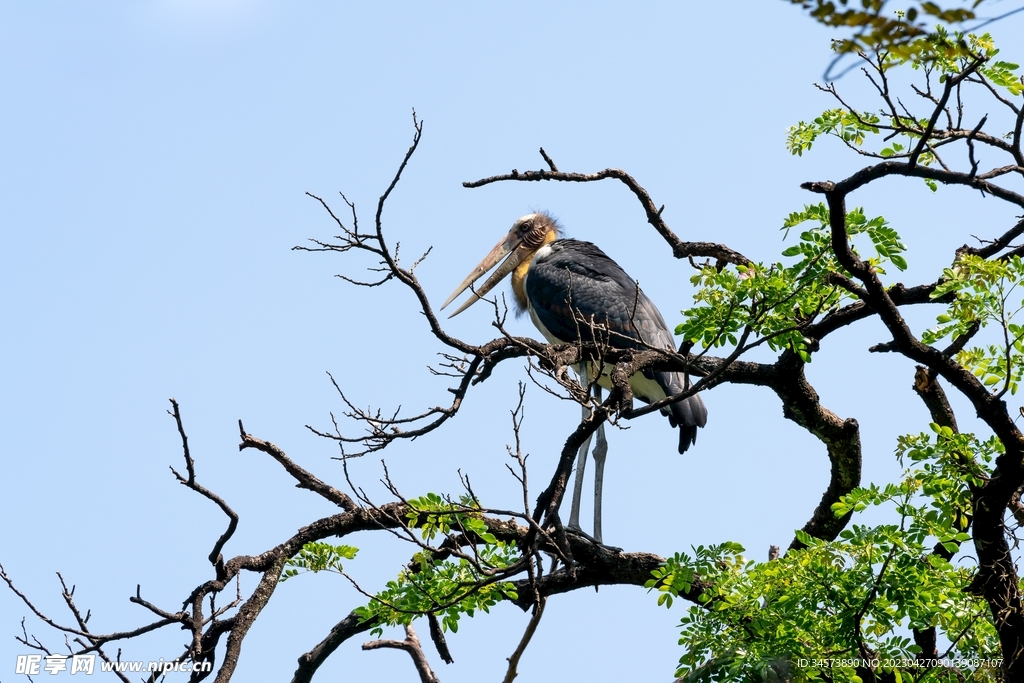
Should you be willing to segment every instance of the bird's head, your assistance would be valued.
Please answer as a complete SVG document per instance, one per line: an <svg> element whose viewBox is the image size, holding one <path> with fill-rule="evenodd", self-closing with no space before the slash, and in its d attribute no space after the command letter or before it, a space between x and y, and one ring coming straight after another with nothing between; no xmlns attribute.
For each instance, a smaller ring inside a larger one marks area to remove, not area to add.
<svg viewBox="0 0 1024 683"><path fill-rule="evenodd" d="M513 278L514 289L520 304L525 306L525 294L522 290L521 282L532 260L540 248L558 238L560 230L555 220L545 213L532 213L517 220L507 234L470 273L441 306L442 310L478 279L494 267L503 257L508 256L495 271L450 317L456 316L481 298L510 273L514 273Z"/></svg>

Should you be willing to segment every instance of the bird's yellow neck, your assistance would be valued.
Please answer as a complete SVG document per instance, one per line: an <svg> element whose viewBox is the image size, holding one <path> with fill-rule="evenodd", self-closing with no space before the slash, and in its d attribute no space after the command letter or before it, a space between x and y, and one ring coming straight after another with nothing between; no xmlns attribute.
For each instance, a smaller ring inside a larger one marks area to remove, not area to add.
<svg viewBox="0 0 1024 683"><path fill-rule="evenodd" d="M512 282L513 292L520 311L525 311L528 305L528 301L525 289L525 281L528 270L537 252L535 250L529 257L525 259L513 270L512 277ZM541 247L554 241L558 237L553 229L545 234Z"/></svg>

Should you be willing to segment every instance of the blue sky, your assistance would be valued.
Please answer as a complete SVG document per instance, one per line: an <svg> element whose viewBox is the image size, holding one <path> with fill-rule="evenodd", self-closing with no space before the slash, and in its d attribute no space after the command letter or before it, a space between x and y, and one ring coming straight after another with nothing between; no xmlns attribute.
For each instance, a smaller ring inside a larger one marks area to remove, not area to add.
<svg viewBox="0 0 1024 683"><path fill-rule="evenodd" d="M237 420L328 481L343 484L335 447L303 426L327 427L341 407L325 373L330 371L357 404L414 411L448 401L445 383L426 370L441 349L427 334L413 298L397 285L361 291L334 277L375 265L359 258L291 251L292 246L334 234L329 216L304 192L319 194L341 211L340 190L356 203L365 226L412 138L412 108L425 123L423 142L385 211L385 230L409 260L434 247L417 272L436 306L519 216L538 208L553 212L572 236L597 242L632 274L673 325L690 300L689 267L673 260L625 188L610 182L589 185L501 184L468 191L461 182L511 170L540 168L542 145L564 171L625 168L647 188L681 238L723 242L759 261L778 258L783 217L815 199L798 188L804 180L840 179L863 161L826 142L799 159L784 150L786 127L834 105L813 87L829 60L829 34L784 2L708 3L588 3L444 4L159 0L148 3L9 3L0 8L0 215L4 215L0 256L0 433L4 434L6 490L0 499L0 562L42 609L65 622L55 571L62 571L98 632L146 624L149 614L128 602L138 583L146 599L170 610L212 572L204 559L225 523L213 505L178 485L167 468L183 466L167 398L180 400L201 483L222 495L242 517L227 555L260 553L333 508L296 488L279 467L258 453L237 451ZM706 395L710 421L690 453L675 454L675 433L656 415L612 431L605 497L605 540L626 549L668 554L695 545L737 540L758 560L805 523L828 481L825 449L782 417L778 398L760 389L723 387ZM678 656L679 604L670 612L638 588L601 588L554 599L520 668L523 678L669 680ZM522 364L508 363L473 393L459 417L439 432L384 454L392 476L405 495L458 491L458 470L468 474L485 505L513 508L521 495L505 468L517 382L527 380ZM895 434L923 429L927 416L910 394L911 363L865 353L884 334L868 322L846 338L830 340L808 371L826 406L863 426L866 481L888 481L900 473L892 454ZM943 188L935 198L918 182L904 181L856 196L871 215L885 214L910 246L908 283L933 276L970 232L992 234L1012 221L1013 212L961 190ZM319 574L282 585L246 641L236 680L289 678L296 660L363 599L342 578ZM490 615L477 615L448 640L457 664L433 662L444 683L497 679L528 618L515 608L501 605ZM530 386L523 435L537 495L579 410ZM414 672L401 652L359 652L359 638L339 650L321 675L370 681L413 680ZM370 591L394 577L412 550L392 539L362 535L348 540L362 550L346 568ZM12 679L24 606L0 590L0 680ZM169 630L125 647L124 659L170 658L182 650L183 633ZM470 342L493 335L486 308L477 306L450 323L449 330ZM383 503L379 457L351 463L354 479ZM991 28L997 36L1021 36L1020 17ZM61 638L30 622L30 630L56 647ZM538 336L525 317L511 324L515 333ZM867 92L851 75L839 83L854 95ZM1002 39L1005 55L1019 61L1010 38Z"/></svg>

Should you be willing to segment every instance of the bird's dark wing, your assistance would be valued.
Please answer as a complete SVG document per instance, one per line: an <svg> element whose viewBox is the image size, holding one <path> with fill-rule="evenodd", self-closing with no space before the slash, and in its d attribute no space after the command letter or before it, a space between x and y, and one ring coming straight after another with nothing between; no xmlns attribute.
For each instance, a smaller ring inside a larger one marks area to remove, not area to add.
<svg viewBox="0 0 1024 683"><path fill-rule="evenodd" d="M552 242L549 253L536 257L530 267L526 285L527 297L536 316L552 335L567 343L576 341L593 342L595 334L588 321L605 328L607 332L598 331L598 337L608 336L607 343L616 349L643 349L647 347L675 350L674 339L659 311L618 264L592 243L567 239ZM680 428L679 452L683 452L695 441L697 428L706 425L707 411L700 397L696 395L669 406L668 414L673 425ZM686 389L688 380L682 373L645 371L645 376L656 381L666 395L678 394ZM638 397L650 401L658 397Z"/></svg>
<svg viewBox="0 0 1024 683"><path fill-rule="evenodd" d="M565 342L581 341L591 342L594 335L588 323L591 319L598 325L607 328L609 335L608 343L614 348L631 349L645 349L644 343L657 348L674 349L673 339L659 311L621 267L596 246L587 242L567 239L553 242L549 253L534 260L530 267L526 285L527 296L537 316L552 335Z"/></svg>

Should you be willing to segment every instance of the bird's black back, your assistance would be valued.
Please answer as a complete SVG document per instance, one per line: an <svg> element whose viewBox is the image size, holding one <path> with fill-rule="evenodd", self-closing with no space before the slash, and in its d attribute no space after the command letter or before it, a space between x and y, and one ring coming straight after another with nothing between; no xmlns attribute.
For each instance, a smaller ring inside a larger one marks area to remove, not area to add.
<svg viewBox="0 0 1024 683"><path fill-rule="evenodd" d="M597 325L607 327L609 338L605 341L615 349L643 349L644 343L657 348L674 349L673 337L659 311L618 264L593 243L563 238L550 244L551 252L544 257L536 258L530 267L525 291L539 319L555 337L567 343L578 341L593 342L593 331L585 321L594 320Z"/></svg>

